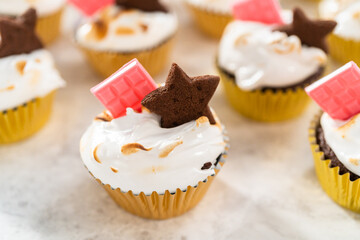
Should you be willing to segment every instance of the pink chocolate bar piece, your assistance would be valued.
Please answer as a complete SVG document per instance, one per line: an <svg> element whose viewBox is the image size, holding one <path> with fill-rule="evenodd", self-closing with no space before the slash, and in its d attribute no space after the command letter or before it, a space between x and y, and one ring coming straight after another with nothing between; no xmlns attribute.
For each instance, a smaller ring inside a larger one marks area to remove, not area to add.
<svg viewBox="0 0 360 240"><path fill-rule="evenodd" d="M145 96L157 88L156 84L150 75L140 63L137 59L134 59L126 64L111 76L99 84L91 89L91 91L114 117L117 118L126 114L126 108L133 108L134 110L141 111L141 101Z"/></svg>
<svg viewBox="0 0 360 240"><path fill-rule="evenodd" d="M352 61L325 77L309 86L305 89L308 95L327 113L334 119L342 120L346 120L359 113L360 111L360 68Z"/></svg>
<svg viewBox="0 0 360 240"><path fill-rule="evenodd" d="M268 24L285 24L281 16L281 8L279 2L276 0L238 0L233 6L233 15L235 19L247 21L254 21L263 23Z"/></svg>
<svg viewBox="0 0 360 240"><path fill-rule="evenodd" d="M102 8L106 6L110 5L114 3L114 0L67 0L74 5L84 13L85 15L90 16L91 16L96 12Z"/></svg>

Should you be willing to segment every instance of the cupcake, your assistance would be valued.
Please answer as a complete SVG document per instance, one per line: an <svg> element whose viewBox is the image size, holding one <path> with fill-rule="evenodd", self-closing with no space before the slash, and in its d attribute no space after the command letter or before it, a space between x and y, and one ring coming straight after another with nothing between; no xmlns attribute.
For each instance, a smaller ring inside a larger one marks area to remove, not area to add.
<svg viewBox="0 0 360 240"><path fill-rule="evenodd" d="M177 17L166 8L155 0L151 1L141 1L117 0L116 4L108 6L101 10L86 23L80 26L76 31L76 35L75 40L85 54L93 68L103 76L106 77L110 75L127 62L134 58L138 58L153 76L162 71L167 62L177 28Z"/></svg>
<svg viewBox="0 0 360 240"><path fill-rule="evenodd" d="M351 60L357 62L355 63L360 64L360 1L352 4L347 8L336 15L335 20L338 24L334 31L330 36L329 40L330 52L333 57L337 60L343 63L347 62Z"/></svg>
<svg viewBox="0 0 360 240"><path fill-rule="evenodd" d="M227 24L233 20L232 13L232 6L237 0L185 0L187 6L192 14L196 24L200 30L208 36L216 38L220 38Z"/></svg>
<svg viewBox="0 0 360 240"><path fill-rule="evenodd" d="M40 38L44 44L48 44L52 42L59 36L61 27L61 18L65 4L65 0L10 0L0 0L0 15L7 17L15 17L19 16L24 12L30 8L35 8L38 15L38 19L36 25L36 30Z"/></svg>
<svg viewBox="0 0 360 240"><path fill-rule="evenodd" d="M327 47L325 38L337 24L332 21L315 21L308 19L301 9L297 8L293 12L293 19L292 23L280 26L268 25L258 22L236 20L228 25L221 40L218 53L217 68L222 79L226 95L230 103L238 112L247 117L256 120L269 122L287 120L299 116L308 104L309 100L303 88L316 80L322 75L327 62Z"/></svg>
<svg viewBox="0 0 360 240"><path fill-rule="evenodd" d="M119 206L128 211L139 216L152 219L165 219L183 214L192 208L201 200L223 164L228 147L223 128L214 111L208 107L208 103L214 93L219 81L218 77L208 75L191 78L177 65L173 64L165 84L158 88L148 74L137 70L143 68L136 61L127 65L98 86L92 89L93 93L104 103L108 110L96 117L81 139L80 146L81 156L84 164L91 174L106 190ZM126 108L126 112L119 114ZM112 116L121 116L116 118Z"/></svg>
<svg viewBox="0 0 360 240"><path fill-rule="evenodd" d="M0 144L18 141L31 135L40 129L48 120L51 112L53 99L55 94L55 90L66 85L56 69L51 55L48 51L44 49L42 44L35 32L36 18L36 12L33 8L29 10L15 19L5 18L0 18L0 31L1 35L0 52L0 91Z"/></svg>
<svg viewBox="0 0 360 240"><path fill-rule="evenodd" d="M358 197L360 192L360 143L359 139L360 129L360 107L359 100L360 76L360 70L353 61L330 75L310 86L306 89L313 98L322 108L325 112L316 116L311 125L309 138L314 159L317 176L323 189L338 204L353 211L360 212L360 198Z"/></svg>
<svg viewBox="0 0 360 240"><path fill-rule="evenodd" d="M356 1L357 0L322 0L319 4L319 15L321 18L328 19L334 19L334 18L337 14L343 10L350 4Z"/></svg>

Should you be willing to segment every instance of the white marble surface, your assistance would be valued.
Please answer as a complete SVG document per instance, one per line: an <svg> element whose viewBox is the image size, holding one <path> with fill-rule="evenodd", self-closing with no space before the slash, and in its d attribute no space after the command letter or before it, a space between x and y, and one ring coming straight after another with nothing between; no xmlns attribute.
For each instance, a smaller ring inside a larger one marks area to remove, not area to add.
<svg viewBox="0 0 360 240"><path fill-rule="evenodd" d="M141 219L124 211L116 205L98 183L94 181L83 166L78 151L80 137L94 116L102 110L102 106L89 92L89 88L101 80L88 66L80 53L72 44L68 33L50 48L54 55L63 76L68 81L68 87L60 91L57 97L54 112L50 122L43 130L28 140L12 145L0 146L0 240L7 240L50 240L77 239L81 240L120 239L302 239L334 239L345 238L354 239L360 236L360 215L343 209L330 200L320 187L315 175L311 154L307 139L307 128L312 117L318 109L314 105L299 119L283 123L269 124L253 122L242 117L232 110L225 100L220 88L212 101L212 105L228 129L232 147L230 151L228 161L203 200L195 209L180 217L164 221L154 221ZM191 75L213 73L213 59L216 48L216 42L208 39L197 32L190 23L186 12L177 1L173 0L183 21L173 59ZM165 73L156 80L164 81ZM287 6L293 1L284 1ZM300 2L309 6L308 2ZM67 20L72 20L69 14Z"/></svg>

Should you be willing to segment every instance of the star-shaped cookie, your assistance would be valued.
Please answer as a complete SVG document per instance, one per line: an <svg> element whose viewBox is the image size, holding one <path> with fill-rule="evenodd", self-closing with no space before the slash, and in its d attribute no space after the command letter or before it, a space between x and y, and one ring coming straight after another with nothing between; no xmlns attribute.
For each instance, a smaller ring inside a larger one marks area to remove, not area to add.
<svg viewBox="0 0 360 240"><path fill-rule="evenodd" d="M35 33L35 29L37 18L35 9L31 8L22 15L15 19L5 18L0 18L0 31L1 35L0 52L0 57L6 57L12 55L20 54L29 53L35 50L43 48L43 44Z"/></svg>
<svg viewBox="0 0 360 240"><path fill-rule="evenodd" d="M316 47L321 49L325 52L328 53L328 48L326 40L326 36L331 33L337 24L335 21L325 20L310 20L300 8L295 8L293 11L293 20L292 24L281 26L274 30L279 31L285 32L288 36L293 35L298 36L303 44L309 46Z"/></svg>
<svg viewBox="0 0 360 240"><path fill-rule="evenodd" d="M116 4L127 9L138 9L147 12L156 12L154 11L168 12L168 10L157 0L116 0Z"/></svg>
<svg viewBox="0 0 360 240"><path fill-rule="evenodd" d="M217 123L212 114L208 104L214 93L220 81L219 77L208 75L190 78L178 65L174 63L172 66L165 84L165 86L160 87L149 94L142 100L142 105L152 112L161 116L161 127L166 128L170 128L175 127L199 118L199 117L206 116L211 124Z"/></svg>

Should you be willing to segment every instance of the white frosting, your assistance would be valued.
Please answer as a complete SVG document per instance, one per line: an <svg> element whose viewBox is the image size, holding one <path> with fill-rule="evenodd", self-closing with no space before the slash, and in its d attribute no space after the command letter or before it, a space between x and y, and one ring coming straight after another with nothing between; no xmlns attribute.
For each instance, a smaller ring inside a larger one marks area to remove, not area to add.
<svg viewBox="0 0 360 240"><path fill-rule="evenodd" d="M49 15L57 11L62 8L65 4L65 0L0 0L0 14L11 15L16 15L14 16L20 15L25 12L25 11L31 7L35 8L39 17Z"/></svg>
<svg viewBox="0 0 360 240"><path fill-rule="evenodd" d="M228 25L222 38L220 44L218 58L220 67L235 75L237 86L244 90L252 90L264 87L286 87L301 82L316 72L320 66L325 65L327 59L326 55L321 49L310 47L302 46L300 39L296 36L292 36L288 37L285 33L273 31L273 27L259 23L254 22L234 21Z"/></svg>
<svg viewBox="0 0 360 240"><path fill-rule="evenodd" d="M0 58L0 111L1 111L13 108L23 104L37 97L44 97L52 91L58 88L65 86L65 83L59 74L54 65L53 59L51 55L47 50L42 49L34 51L29 54L24 54L9 56L4 58Z"/></svg>
<svg viewBox="0 0 360 240"><path fill-rule="evenodd" d="M104 51L124 51L122 52L140 51L155 47L171 37L176 33L178 24L177 22L177 18L173 13L153 12L145 12L134 10L121 12L120 8L116 6L111 6L105 9L90 22L83 25L77 30L76 37L77 41L83 46L92 49ZM101 18L107 27L105 35L99 38L96 32L93 22L97 20Z"/></svg>
<svg viewBox="0 0 360 240"><path fill-rule="evenodd" d="M342 38L356 40L360 40L360 2L356 2L337 15L335 18L336 22L338 23L334 31L334 35L335 34L342 37Z"/></svg>
<svg viewBox="0 0 360 240"><path fill-rule="evenodd" d="M214 165L208 170L200 170L206 162L215 163L218 156L224 152L225 146L221 129L216 125L211 125L207 122L192 121L177 127L168 129L160 127L160 118L152 113L134 113L132 109L128 109L127 116L115 119L110 122L94 121L82 137L80 145L81 156L85 165L91 173L105 184L109 184L113 188L119 188L124 192L132 190L134 194L144 193L149 194L155 191L161 194L168 190L173 193L178 188L183 190L190 186L196 186L199 181L203 181L209 176L215 174ZM141 150L126 156L122 151L124 144L139 143L149 151ZM165 157L159 157L165 150L176 143L180 143ZM101 163L95 160L93 151L97 148L96 155ZM111 168L116 168L118 172L114 172Z"/></svg>
<svg viewBox="0 0 360 240"><path fill-rule="evenodd" d="M210 11L216 12L224 14L228 14L231 15L232 13L232 8L233 4L238 0L185 0L190 4L200 8L209 10Z"/></svg>
<svg viewBox="0 0 360 240"><path fill-rule="evenodd" d="M323 113L321 120L321 125L323 129L326 142L331 148L341 163L350 171L357 175L360 175L360 115L355 116L349 120L345 121L341 121L332 119L327 113Z"/></svg>
<svg viewBox="0 0 360 240"><path fill-rule="evenodd" d="M353 2L357 1L355 0L324 0L319 3L319 14L321 18L330 19L334 19L337 14L341 11L345 9L347 6Z"/></svg>

